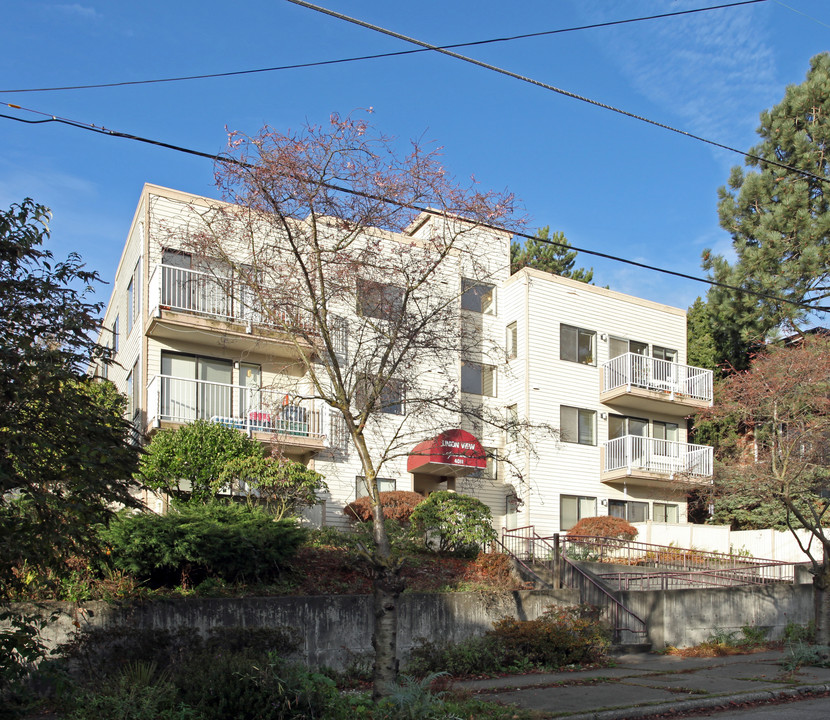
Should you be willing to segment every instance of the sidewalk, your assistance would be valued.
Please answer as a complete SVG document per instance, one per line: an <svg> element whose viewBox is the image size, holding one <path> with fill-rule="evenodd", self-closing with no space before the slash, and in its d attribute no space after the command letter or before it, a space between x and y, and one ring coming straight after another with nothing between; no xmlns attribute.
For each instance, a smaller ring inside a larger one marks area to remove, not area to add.
<svg viewBox="0 0 830 720"><path fill-rule="evenodd" d="M483 699L494 700L548 713L547 717L574 720L624 720L647 717L667 712L719 706L729 702L768 700L773 697L830 691L830 669L805 668L793 675L783 670L780 663L784 655L783 651L768 651L760 653L714 658L683 658L669 655L635 654L614 657L615 667L584 671L535 674L459 682L455 686L468 689Z"/></svg>

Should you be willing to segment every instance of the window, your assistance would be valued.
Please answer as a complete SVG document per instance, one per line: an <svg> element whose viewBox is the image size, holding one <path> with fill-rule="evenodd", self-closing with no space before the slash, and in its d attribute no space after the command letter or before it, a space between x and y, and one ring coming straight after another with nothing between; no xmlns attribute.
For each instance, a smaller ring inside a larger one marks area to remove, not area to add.
<svg viewBox="0 0 830 720"><path fill-rule="evenodd" d="M655 421L653 423L653 437L658 440L677 441L678 437L678 425L674 423Z"/></svg>
<svg viewBox="0 0 830 720"><path fill-rule="evenodd" d="M385 385L381 391L374 407L375 412L400 415L404 415L405 385L402 380L392 378L387 380ZM355 398L358 408L364 407L368 401L369 396L373 389L375 378L371 376L363 375L358 382L355 391Z"/></svg>
<svg viewBox="0 0 830 720"><path fill-rule="evenodd" d="M609 357L614 358L629 352L635 354L644 356L648 355L648 344L641 342L612 336L609 340Z"/></svg>
<svg viewBox="0 0 830 720"><path fill-rule="evenodd" d="M617 500L609 500L609 515L627 520L629 522L644 522L648 520L648 502L621 501Z"/></svg>
<svg viewBox="0 0 830 720"><path fill-rule="evenodd" d="M330 421L329 444L331 449L340 453L347 453L349 445L349 435L345 419L340 412L332 410L330 413Z"/></svg>
<svg viewBox="0 0 830 720"><path fill-rule="evenodd" d="M468 477L479 479L498 481L498 463L496 457L496 450L491 447L485 447L484 449L486 456L486 467L475 471Z"/></svg>
<svg viewBox="0 0 830 720"><path fill-rule="evenodd" d="M131 417L134 421L140 412L141 402L141 386L140 379L139 360L137 359L134 364L129 376L129 394L131 405Z"/></svg>
<svg viewBox="0 0 830 720"><path fill-rule="evenodd" d="M588 365L596 365L595 345L596 341L596 332L562 324L560 328L560 359Z"/></svg>
<svg viewBox="0 0 830 720"><path fill-rule="evenodd" d="M595 426L596 412L592 410L562 406L560 406L560 430L562 442L575 443L586 445L596 445Z"/></svg>
<svg viewBox="0 0 830 720"><path fill-rule="evenodd" d="M633 435L641 437L648 437L648 420L639 418L627 417L615 415L609 415L608 424L608 439L610 440L628 435Z"/></svg>
<svg viewBox="0 0 830 720"><path fill-rule="evenodd" d="M515 403L505 407L505 415L507 435L509 440L515 442L519 439L519 424L518 407Z"/></svg>
<svg viewBox="0 0 830 720"><path fill-rule="evenodd" d="M514 321L506 326L506 350L507 360L517 358L517 322Z"/></svg>
<svg viewBox="0 0 830 720"><path fill-rule="evenodd" d="M679 510L677 504L658 503L656 501L653 505L654 522L675 523L679 523Z"/></svg>
<svg viewBox="0 0 830 720"><path fill-rule="evenodd" d="M132 306L132 317L133 323L139 318L141 311L141 289L142 285L141 264L141 259L139 259L136 265L131 283L133 289Z"/></svg>
<svg viewBox="0 0 830 720"><path fill-rule="evenodd" d="M652 357L674 363L677 358L677 350L657 346L653 346L652 351Z"/></svg>
<svg viewBox="0 0 830 720"><path fill-rule="evenodd" d="M134 278L131 278L127 290L127 306L126 329L127 335L128 337L132 329L134 313Z"/></svg>
<svg viewBox="0 0 830 720"><path fill-rule="evenodd" d="M128 401L128 416L131 420L134 414L133 398L134 394L134 387L135 381L133 375L133 371L131 370L126 377L126 394Z"/></svg>
<svg viewBox="0 0 830 720"><path fill-rule="evenodd" d="M496 393L496 369L494 366L466 361L462 361L461 374L461 392L490 397L494 397Z"/></svg>
<svg viewBox="0 0 830 720"><path fill-rule="evenodd" d="M495 314L496 309L495 302L495 286L490 284L480 283L462 277L462 288L461 305L462 309L484 314Z"/></svg>
<svg viewBox="0 0 830 720"><path fill-rule="evenodd" d="M226 418L232 416L232 361L174 353L162 352L161 362L162 416L166 419L182 422L187 422L198 419Z"/></svg>
<svg viewBox="0 0 830 720"><path fill-rule="evenodd" d="M357 498L364 497L369 495L368 485L364 476L356 476L355 491L355 497ZM396 480L387 478L376 478L379 492L391 492L396 490Z"/></svg>
<svg viewBox="0 0 830 720"><path fill-rule="evenodd" d="M596 498L576 496L560 495L560 530L565 531L570 529L582 518L596 516Z"/></svg>
<svg viewBox="0 0 830 720"><path fill-rule="evenodd" d="M394 285L362 279L357 281L357 312L360 316L384 320L393 320L400 317L403 307L403 301L404 289Z"/></svg>
<svg viewBox="0 0 830 720"><path fill-rule="evenodd" d="M113 335L113 352L116 353L119 351L119 317L120 316L116 315L113 325L112 333Z"/></svg>

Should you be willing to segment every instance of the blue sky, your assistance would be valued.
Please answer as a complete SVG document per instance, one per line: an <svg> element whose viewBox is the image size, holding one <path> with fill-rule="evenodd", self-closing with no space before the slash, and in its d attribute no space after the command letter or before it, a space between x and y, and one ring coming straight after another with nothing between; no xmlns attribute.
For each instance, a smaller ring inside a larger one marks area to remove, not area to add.
<svg viewBox="0 0 830 720"><path fill-rule="evenodd" d="M564 232L573 244L700 276L701 250L728 251L730 240L717 223L716 192L742 157L444 56L423 54L219 79L101 89L35 93L1 92L0 101L208 152L223 151L227 128L254 134L265 123L282 130L327 121L330 113L373 107L373 123L405 145L412 137L442 145L447 168L460 178L474 175L484 187L511 190L521 200L532 229L545 224ZM781 100L786 85L803 81L810 57L830 47L830 4L825 0L772 0L754 5L468 48L461 53L739 149L755 145L759 112ZM407 44L279 0L220 2L45 2L6 3L0 35L0 90L147 79L309 62L409 49ZM27 125L0 118L0 207L29 196L53 209L51 249L59 256L75 250L105 278L112 279L144 181L216 197L211 161L55 124ZM704 0L530 0L511 4L486 0L422 0L416 4L373 0L318 0L321 5L438 45L577 26L719 4ZM706 287L583 255L577 262L595 268L595 282L625 292L686 308ZM3 107L2 112L33 120L37 116ZM110 290L101 288L98 299L107 300Z"/></svg>

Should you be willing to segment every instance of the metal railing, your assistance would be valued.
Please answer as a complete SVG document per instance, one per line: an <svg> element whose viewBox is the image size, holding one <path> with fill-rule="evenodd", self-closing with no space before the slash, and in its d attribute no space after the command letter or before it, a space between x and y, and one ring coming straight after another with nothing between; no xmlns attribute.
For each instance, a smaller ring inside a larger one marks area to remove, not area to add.
<svg viewBox="0 0 830 720"><path fill-rule="evenodd" d="M532 569L537 564L558 584L579 590L581 603L599 607L603 618L613 631L613 643L644 642L647 635L647 626L644 620L622 603L589 573L578 567L561 552L560 536L540 537L532 525L511 530L503 529L499 546L538 579L543 579Z"/></svg>
<svg viewBox="0 0 830 720"><path fill-rule="evenodd" d="M314 326L309 313L281 308L273 308L267 312L263 311L259 300L251 289L229 277L222 277L210 273L160 264L153 267L150 279L150 308L159 308L203 315L246 324L257 324L283 329L301 330L312 333Z"/></svg>
<svg viewBox="0 0 830 720"><path fill-rule="evenodd" d="M148 420L187 423L198 419L211 421L249 432L263 432L277 435L325 439L326 404L310 399L293 400L286 394L272 390L161 375L153 377L148 385Z"/></svg>
<svg viewBox="0 0 830 720"><path fill-rule="evenodd" d="M683 475L699 478L711 478L713 473L713 447L631 435L626 435L603 443L604 451L603 472L610 472L624 468L630 475L634 470L639 470L672 476Z"/></svg>
<svg viewBox="0 0 830 720"><path fill-rule="evenodd" d="M677 363L629 352L613 358L602 364L603 392L625 386L629 391L635 387L669 394L672 401L678 396L705 401L711 404L713 400L713 374L711 370Z"/></svg>
<svg viewBox="0 0 830 720"><path fill-rule="evenodd" d="M794 564L777 565L756 565L751 567L679 572L629 573L625 572L609 573L595 573L603 582L615 590L626 591L635 591L725 587L732 587L750 585L767 585L775 583L793 583Z"/></svg>

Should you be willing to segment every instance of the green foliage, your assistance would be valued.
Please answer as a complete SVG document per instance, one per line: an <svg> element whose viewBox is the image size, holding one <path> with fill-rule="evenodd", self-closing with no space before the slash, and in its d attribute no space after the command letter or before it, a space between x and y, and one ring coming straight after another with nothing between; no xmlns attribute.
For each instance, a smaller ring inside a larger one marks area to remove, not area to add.
<svg viewBox="0 0 830 720"><path fill-rule="evenodd" d="M223 482L222 474L226 466L232 461L262 458L263 452L259 443L239 431L220 424L199 420L174 429L162 429L154 435L141 460L139 471L141 479L149 487L171 493L180 497L188 495L195 500L206 502L214 498Z"/></svg>
<svg viewBox="0 0 830 720"><path fill-rule="evenodd" d="M299 514L303 508L311 507L321 502L318 494L329 490L322 475L300 463L281 457L266 457L260 454L254 453L233 458L222 468L219 477L210 485L215 495L221 488L226 487L248 494L249 498L253 497L278 519Z"/></svg>
<svg viewBox="0 0 830 720"><path fill-rule="evenodd" d="M91 339L100 326L98 315L102 306L85 301L99 275L85 270L79 256L72 254L64 261L57 261L41 246L48 237L49 210L29 200L0 213L0 399L0 601L20 587L20 576L15 571L25 562L40 573L49 568L59 572L66 557L95 551L94 524L108 518L112 504L136 506L126 481L136 469L137 450L128 443L132 427L123 417L124 402L111 385L95 383L85 374L90 361L109 362L108 351Z"/></svg>
<svg viewBox="0 0 830 720"><path fill-rule="evenodd" d="M802 641L797 641L792 643L788 643L785 648L785 656L782 662L784 669L791 672L795 671L804 666L830 667L830 647L823 645L810 645Z"/></svg>
<svg viewBox="0 0 830 720"><path fill-rule="evenodd" d="M718 355L715 340L711 314L707 303L698 297L687 311L687 363L693 366L705 368L715 371L719 371L719 363L723 361Z"/></svg>
<svg viewBox="0 0 830 720"><path fill-rule="evenodd" d="M208 504L181 504L164 515L123 513L102 532L102 539L110 545L114 565L150 582L154 586L179 584L186 589L211 576L228 581L266 581L276 578L303 540L306 533L291 520L276 520L265 511L256 507L216 501Z"/></svg>
<svg viewBox="0 0 830 720"><path fill-rule="evenodd" d="M513 618L504 618L495 623L493 629L483 636L473 637L456 644L431 641L424 641L412 650L408 671L419 676L442 669L454 675L524 671L534 668L556 668L573 664L591 664L603 661L609 644L607 633L599 624L596 609L588 606L559 607L550 606L541 617L530 621L520 621Z"/></svg>
<svg viewBox="0 0 830 720"><path fill-rule="evenodd" d="M830 296L830 243L830 210L826 188L830 167L827 162L826 149L830 140L830 54L822 53L812 58L805 82L787 87L782 102L761 114L758 132L761 142L750 150L745 163L751 170L733 167L727 186L719 189L719 213L721 226L731 234L736 260L734 264L708 250L704 252L704 265L718 281L803 303L819 305ZM727 362L739 369L747 367L751 350L777 327L796 328L809 315L804 309L772 299L754 296L714 286L707 296L712 319L711 326L719 362ZM817 176L810 177L766 163L764 159L771 159Z"/></svg>
<svg viewBox="0 0 830 720"><path fill-rule="evenodd" d="M413 533L421 538L427 547L437 545L438 552L451 552L469 556L473 556L498 536L492 526L492 519L489 507L481 501L471 496L449 491L438 491L430 494L428 498L416 507L410 518Z"/></svg>
<svg viewBox="0 0 830 720"><path fill-rule="evenodd" d="M380 701L379 708L390 720L436 720L446 717L442 700L445 691L434 692L432 688L436 681L447 674L443 672L437 672L420 679L414 678L404 675L399 677L396 690L391 694Z"/></svg>
<svg viewBox="0 0 830 720"><path fill-rule="evenodd" d="M815 633L815 623L811 621L805 625L790 621L785 627L783 633L783 641L790 644L800 642L805 643L809 643L813 641Z"/></svg>
<svg viewBox="0 0 830 720"><path fill-rule="evenodd" d="M523 245L515 241L511 243L511 273L517 272L525 266L591 284L593 277L593 269L574 268L577 252L570 249L570 244L562 232L554 232L551 237L549 225L538 229L536 233L536 239L527 239ZM543 242L547 240L552 242Z"/></svg>
<svg viewBox="0 0 830 720"><path fill-rule="evenodd" d="M3 625L0 629L0 719L16 717L24 711L30 698L30 694L26 686L26 682L37 664L47 653L39 633L48 620L37 614L27 615L6 611L0 614L0 621Z"/></svg>

